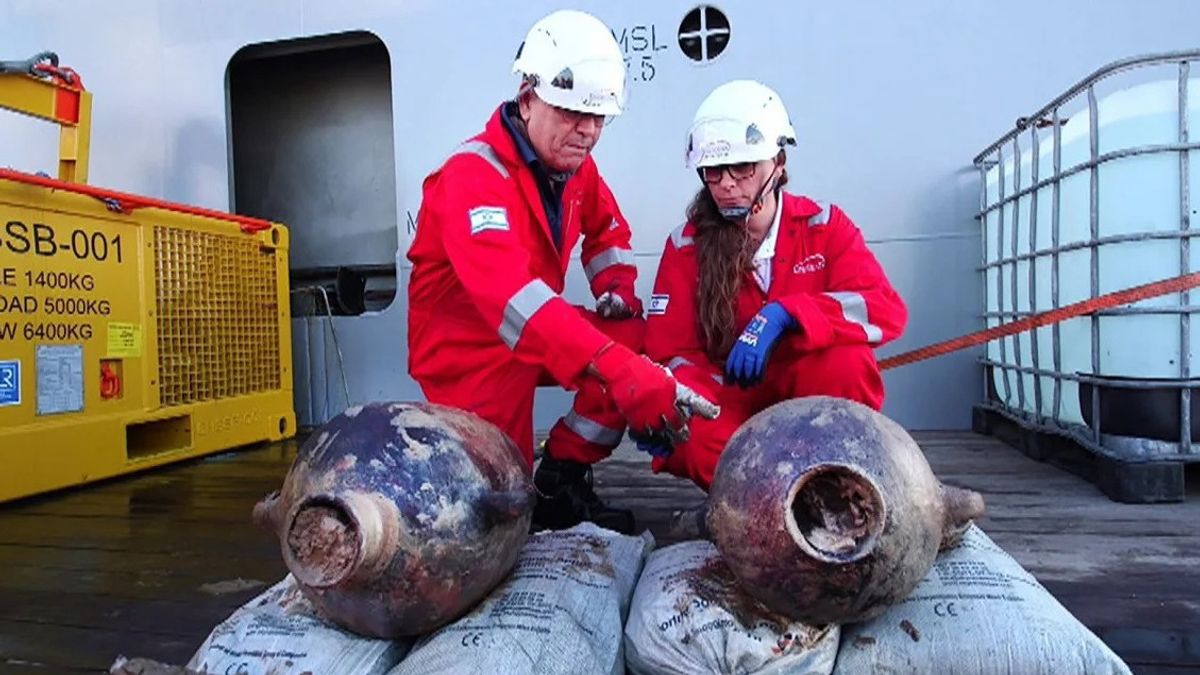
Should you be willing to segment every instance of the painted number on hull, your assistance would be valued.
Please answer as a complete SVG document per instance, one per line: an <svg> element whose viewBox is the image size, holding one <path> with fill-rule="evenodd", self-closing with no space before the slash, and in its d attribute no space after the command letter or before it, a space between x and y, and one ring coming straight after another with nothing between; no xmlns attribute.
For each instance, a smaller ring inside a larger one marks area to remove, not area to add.
<svg viewBox="0 0 1200 675"><path fill-rule="evenodd" d="M613 37L621 47L631 82L649 82L654 80L657 74L657 70L654 59L656 53L669 47L659 43L657 26L651 25L635 25L612 29Z"/></svg>

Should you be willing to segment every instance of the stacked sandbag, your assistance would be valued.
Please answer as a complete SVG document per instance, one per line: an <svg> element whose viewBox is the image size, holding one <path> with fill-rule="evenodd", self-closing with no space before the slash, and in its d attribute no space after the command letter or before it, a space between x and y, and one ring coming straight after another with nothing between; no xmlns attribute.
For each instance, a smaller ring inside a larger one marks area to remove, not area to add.
<svg viewBox="0 0 1200 675"><path fill-rule="evenodd" d="M380 675L387 672L404 657L410 645L409 640L389 640L369 638L347 631L320 614L304 596L291 574L235 611L211 632L186 666L190 670L209 673L237 673L241 675L300 675L304 673L352 673L364 675Z"/></svg>
<svg viewBox="0 0 1200 675"><path fill-rule="evenodd" d="M623 674L625 665L622 635L633 590L653 541L650 537L629 537L585 522L567 530L540 532L529 537L508 577L469 614L417 641L407 658L391 671L392 675L565 675L570 673Z"/></svg>
<svg viewBox="0 0 1200 675"><path fill-rule="evenodd" d="M741 589L714 545L707 541L689 541L658 550L650 556L635 591L625 632L625 645L628 669L636 675L761 674L829 675L835 665L840 631L837 625L809 626L771 612Z"/></svg>
<svg viewBox="0 0 1200 675"><path fill-rule="evenodd" d="M1036 579L976 526L969 527L958 544L940 553L928 575L919 583L914 592L870 621L843 626L842 640L834 675L886 672L896 674L952 673L956 675L1047 674L1129 675L1130 669L1109 647L1065 609Z"/></svg>

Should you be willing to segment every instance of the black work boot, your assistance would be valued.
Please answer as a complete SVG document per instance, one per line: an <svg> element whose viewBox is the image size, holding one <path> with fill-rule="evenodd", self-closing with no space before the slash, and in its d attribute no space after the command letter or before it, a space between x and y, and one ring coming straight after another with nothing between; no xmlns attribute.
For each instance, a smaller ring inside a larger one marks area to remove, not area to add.
<svg viewBox="0 0 1200 675"><path fill-rule="evenodd" d="M556 460L546 452L534 476L534 484L537 494L537 502L534 510L531 531L543 529L566 529L586 520L598 526L628 535L634 534L635 523L632 511L605 506L592 489L592 465L566 460Z"/></svg>

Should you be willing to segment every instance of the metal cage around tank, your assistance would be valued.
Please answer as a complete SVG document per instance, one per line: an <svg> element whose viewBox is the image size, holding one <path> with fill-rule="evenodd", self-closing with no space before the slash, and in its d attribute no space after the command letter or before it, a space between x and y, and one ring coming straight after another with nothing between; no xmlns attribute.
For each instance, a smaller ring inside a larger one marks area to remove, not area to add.
<svg viewBox="0 0 1200 675"><path fill-rule="evenodd" d="M0 108L60 125L58 178L0 168L0 503L289 436L296 434L292 378L288 228L280 223L96 187L87 182L92 99L75 70L58 67L57 55L47 51L26 61L0 62Z"/></svg>
<svg viewBox="0 0 1200 675"><path fill-rule="evenodd" d="M1113 62L1093 72L1029 116L1019 118L1012 129L973 158L981 180L979 220L982 230L983 317L989 327L1058 308L1073 300L1063 289L1073 289L1080 299L1098 297L1114 276L1122 287L1133 277L1155 280L1189 273L1198 267L1191 241L1200 231L1192 228L1192 158L1200 143L1191 141L1190 128L1200 119L1190 70L1200 51L1183 51L1140 56ZM985 370L984 409L997 413L1029 430L1066 436L1091 451L1122 462L1200 461L1197 392L1200 381L1192 372L1193 316L1200 309L1186 292L1105 310L992 342L981 361ZM1142 77L1143 81L1100 100L1097 89L1117 83L1117 74ZM1177 113L1173 133L1153 137L1154 128L1168 130L1167 108L1153 109L1172 95ZM1158 250L1160 264L1139 268L1138 258ZM1067 133L1080 144L1064 156L1064 129L1077 122ZM1178 339L1178 354L1155 349L1167 339ZM1087 104L1072 116L1063 116L1082 96ZM1178 201L1177 223L1153 215L1170 213ZM1063 234L1066 220L1076 227L1078 237ZM1142 141L1125 145L1117 141L1128 136ZM1136 128L1139 113L1143 115L1147 129ZM1114 136L1106 140L1105 119ZM1169 166L1172 180L1162 179Z"/></svg>

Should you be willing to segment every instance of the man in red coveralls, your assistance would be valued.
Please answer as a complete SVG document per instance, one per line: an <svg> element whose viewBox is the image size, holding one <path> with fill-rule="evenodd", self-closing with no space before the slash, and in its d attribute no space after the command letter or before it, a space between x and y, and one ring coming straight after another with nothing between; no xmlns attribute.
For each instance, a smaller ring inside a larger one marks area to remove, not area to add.
<svg viewBox="0 0 1200 675"><path fill-rule="evenodd" d="M472 411L503 429L533 463L532 406L537 385L555 383L577 391L571 410L553 426L534 481L539 494L534 513L534 527L566 528L584 520L629 534L634 528L632 512L608 507L592 491L591 465L611 454L628 426L633 433L671 436L682 431L692 410L704 407L663 368L641 355L645 328L641 304L633 289L636 277L629 226L590 155L607 120L621 113L626 93L624 58L608 27L587 13L565 10L549 14L534 25L517 53L513 71L523 76L517 97L497 107L483 131L464 143L424 181L417 233L408 255L413 264L409 294L409 369L430 401ZM595 313L569 304L560 296L572 248L582 237L582 263L597 305Z"/></svg>
<svg viewBox="0 0 1200 675"><path fill-rule="evenodd" d="M907 309L854 224L840 208L786 192L785 145L795 145L795 133L778 94L759 82L741 79L718 86L698 107L690 134L686 158L703 183L688 209L688 221L668 237L647 312L646 354L669 367L678 379L720 406L720 415L714 420L696 419L689 440L679 444L639 441L639 447L653 455L652 469L689 478L707 491L725 442L750 416L779 401L801 396L830 395L854 400L879 410L884 400L883 381L872 350L900 336L907 322Z"/></svg>

